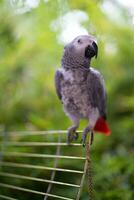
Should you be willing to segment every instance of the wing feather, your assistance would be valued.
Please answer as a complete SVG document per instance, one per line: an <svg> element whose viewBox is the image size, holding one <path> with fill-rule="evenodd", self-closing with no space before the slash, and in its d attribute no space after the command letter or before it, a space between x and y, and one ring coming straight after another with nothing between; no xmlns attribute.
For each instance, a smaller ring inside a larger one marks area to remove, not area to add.
<svg viewBox="0 0 134 200"><path fill-rule="evenodd" d="M101 118L102 116L105 120L106 118L106 91L105 89L104 80L102 76L97 70L91 69L89 74L87 78L87 85L88 89L91 102L91 103L93 107L97 107L99 111Z"/></svg>
<svg viewBox="0 0 134 200"><path fill-rule="evenodd" d="M62 98L61 89L61 80L63 75L62 74L58 69L55 74L55 84L57 95L61 101Z"/></svg>

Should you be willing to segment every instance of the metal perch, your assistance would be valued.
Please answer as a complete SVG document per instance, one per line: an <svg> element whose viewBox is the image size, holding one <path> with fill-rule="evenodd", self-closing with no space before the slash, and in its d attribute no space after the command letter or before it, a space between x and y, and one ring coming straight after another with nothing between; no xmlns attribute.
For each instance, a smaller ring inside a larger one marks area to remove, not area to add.
<svg viewBox="0 0 134 200"><path fill-rule="evenodd" d="M84 182L87 171L88 171L88 175L90 183L89 182L90 199L93 200L92 189L93 187L90 167L91 161L89 155L89 143L87 143L86 148L86 155L82 156L74 155L62 155L61 149L62 147L67 148L79 148L84 149L80 143L74 143L68 146L67 143L62 142L62 136L65 136L66 131L22 131L20 132L10 132L0 135L1 147L0 155L1 155L0 163L1 169L0 173L0 177L2 177L2 180L0 180L0 188L5 188L11 190L17 190L20 192L24 192L39 195L43 197L39 197L45 200L49 199L49 197L54 199L73 200L78 200L80 199ZM32 181L42 183L48 184L46 191L39 191L34 188L20 187L22 186L11 184L6 182L7 178L10 179L15 179ZM74 192L74 197L70 197L64 196L57 194L52 194L53 187L54 185L75 188L76 190L76 195ZM22 171L22 169L29 169L33 170L33 169L45 171L43 170L48 170L51 174L50 179L48 179L41 177L34 177L30 175L23 175L17 172ZM42 164L37 164L35 165L28 162L24 163L18 162L14 162L19 158L30 158L37 159L35 158L49 159L53 159L54 163L52 167ZM80 175L79 184L77 179L77 183L72 183L60 181L55 179L57 172L64 173L70 173L74 176ZM74 161L84 162L82 170L75 169L63 168L59 167L59 162L64 159L64 160L68 160L68 163ZM29 150L29 148L33 148L34 146L34 150L39 147L47 147L51 148L56 147L56 154L32 153ZM28 141L27 139L31 138L31 136L45 136L51 136L54 135L54 138L57 139L57 142L54 141L50 142L40 142ZM7 194L0 192L0 198L3 199L15 200L19 199L15 196L7 196L8 192ZM16 173L11 173L11 169L18 169ZM27 151L23 152L21 148L25 147ZM11 158L14 158L12 163ZM8 158L10 157L10 161Z"/></svg>

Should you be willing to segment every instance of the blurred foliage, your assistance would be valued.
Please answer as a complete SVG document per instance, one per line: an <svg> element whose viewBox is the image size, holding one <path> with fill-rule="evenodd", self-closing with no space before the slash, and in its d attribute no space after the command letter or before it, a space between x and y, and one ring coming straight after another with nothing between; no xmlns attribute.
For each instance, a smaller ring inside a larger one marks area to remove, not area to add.
<svg viewBox="0 0 134 200"><path fill-rule="evenodd" d="M60 13L66 12L73 10L80 10L86 12L89 17L89 21L83 24L90 34L96 35L98 39L99 51L99 55L98 59L93 61L93 65L101 71L105 78L108 94L108 119L112 133L108 138L101 135L96 135L94 144L92 148L92 158L94 165L95 191L96 200L134 200L134 164L133 164L134 150L134 66L133 68L134 60L133 50L134 44L134 28L126 9L118 4L116 5L120 13L124 22L111 20L102 9L102 5L105 1L74 0L62 1L55 0L55 1L50 0L48 1L41 1L37 7L33 8L26 12L19 12L17 6L11 4L10 1L0 1L0 114L0 124L5 127L7 131L14 130L38 130L61 129L67 129L70 124L70 122L63 112L62 107L55 93L54 82L54 76L55 70L59 67L63 49L63 45L59 44L57 37L61 30L55 32L52 30L51 23L60 16ZM82 199L87 199L87 192L85 187ZM68 9L64 8L64 3L68 3ZM84 126L82 121L80 129ZM63 7L62 12L59 9ZM112 1L115 5L116 1Z"/></svg>

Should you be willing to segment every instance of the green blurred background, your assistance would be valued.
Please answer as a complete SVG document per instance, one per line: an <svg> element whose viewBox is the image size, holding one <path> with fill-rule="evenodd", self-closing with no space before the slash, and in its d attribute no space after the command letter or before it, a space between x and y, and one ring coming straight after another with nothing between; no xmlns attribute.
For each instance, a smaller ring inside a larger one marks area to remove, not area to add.
<svg viewBox="0 0 134 200"><path fill-rule="evenodd" d="M67 129L71 123L64 113L61 104L56 96L54 84L54 74L57 68L59 68L64 44L72 39L78 34L83 34L87 32L96 36L98 41L99 51L98 59L93 61L92 65L96 67L104 76L105 81L108 94L108 120L112 134L108 137L98 134L96 134L94 143L92 147L92 158L94 169L95 200L134 200L134 65L134 2L130 0L128 2L119 0L46 0L42 1L36 0L9 0L5 1L0 0L0 4L0 126L8 131L19 130L52 130ZM83 199L88 199L86 190L83 190ZM81 122L80 130L85 124L85 122ZM24 198L19 199L30 199L25 196Z"/></svg>

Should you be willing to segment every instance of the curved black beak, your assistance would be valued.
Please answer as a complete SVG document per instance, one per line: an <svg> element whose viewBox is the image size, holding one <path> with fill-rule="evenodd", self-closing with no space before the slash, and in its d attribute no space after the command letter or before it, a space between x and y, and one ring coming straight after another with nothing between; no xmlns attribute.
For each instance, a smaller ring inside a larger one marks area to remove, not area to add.
<svg viewBox="0 0 134 200"><path fill-rule="evenodd" d="M95 54L95 58L97 58L98 54L98 47L96 43L97 42L93 42L92 44Z"/></svg>
<svg viewBox="0 0 134 200"><path fill-rule="evenodd" d="M85 57L87 58L91 58L95 56L95 58L97 58L98 52L98 48L97 44L93 41L92 45L88 45L85 49Z"/></svg>

